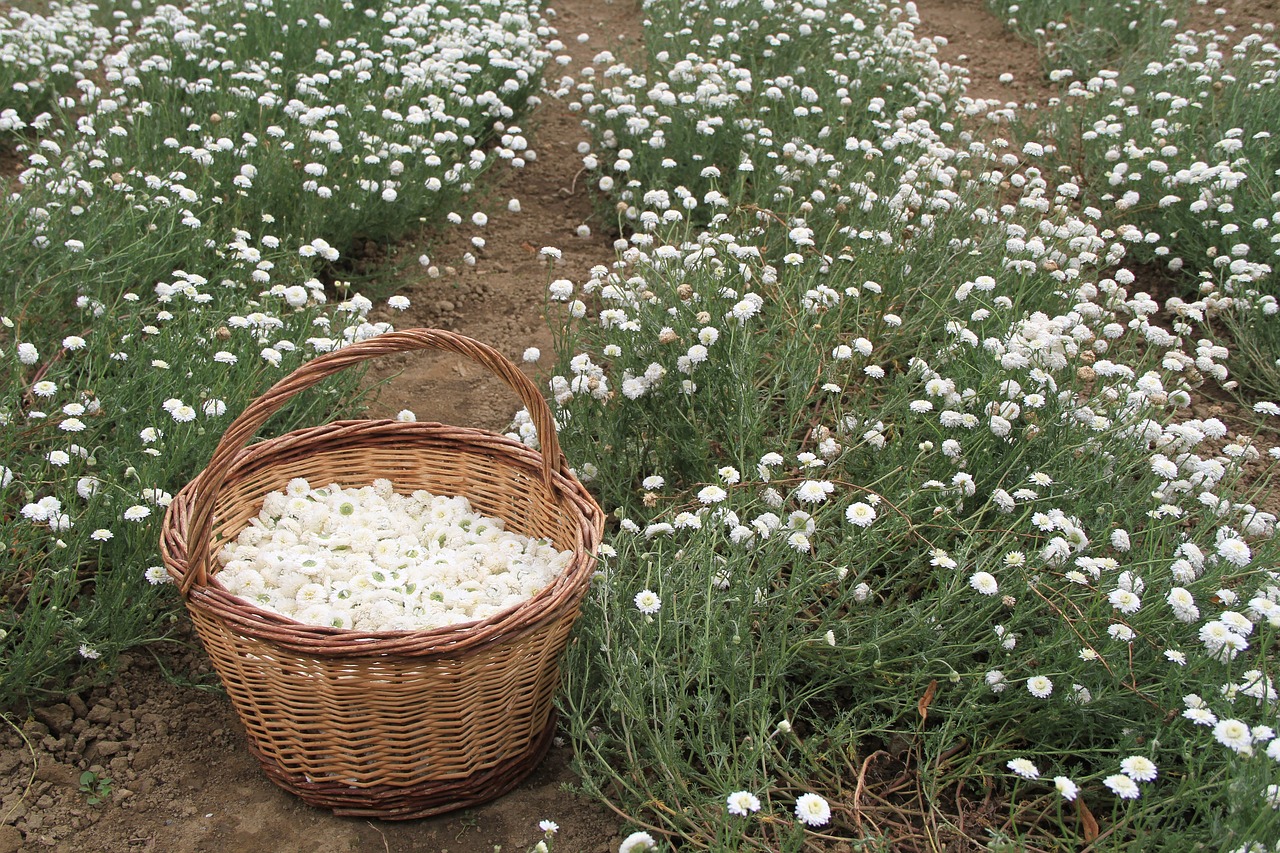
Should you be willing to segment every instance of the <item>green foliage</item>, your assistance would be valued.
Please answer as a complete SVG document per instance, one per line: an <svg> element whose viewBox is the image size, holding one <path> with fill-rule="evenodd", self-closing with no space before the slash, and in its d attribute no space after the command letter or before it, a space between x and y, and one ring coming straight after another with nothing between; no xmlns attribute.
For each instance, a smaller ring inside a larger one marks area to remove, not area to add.
<svg viewBox="0 0 1280 853"><path fill-rule="evenodd" d="M79 790L85 797L87 803L92 806L100 805L109 799L112 791L113 782L110 777L87 770L80 774L79 781Z"/></svg>

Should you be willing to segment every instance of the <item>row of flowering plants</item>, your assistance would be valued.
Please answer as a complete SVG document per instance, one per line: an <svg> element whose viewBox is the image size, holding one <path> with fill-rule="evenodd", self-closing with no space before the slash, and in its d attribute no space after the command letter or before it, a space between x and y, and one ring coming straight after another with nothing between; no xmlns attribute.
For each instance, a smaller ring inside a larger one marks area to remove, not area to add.
<svg viewBox="0 0 1280 853"><path fill-rule="evenodd" d="M1274 131L1280 111L1275 93L1280 72L1273 24L1235 25L1221 18L1225 11L1200 13L1214 26L1199 28L1185 26L1187 3L1107 4L1045 3L1024 11L1002 1L991 4L1022 30L1029 24L1018 17L1034 10L1040 25L1033 30L1046 44L1051 77L1061 84L1060 95L1050 101L1049 118L1072 143L1063 158L1089 177L1084 201L1102 212L1107 222L1130 243L1134 261L1162 271L1181 298L1170 309L1230 338L1236 352L1233 379L1263 397L1280 385L1280 306L1271 283L1280 248L1280 218L1276 168L1280 142ZM1103 33L1072 48L1069 58L1059 55L1053 33ZM1148 33L1132 45L1110 34Z"/></svg>
<svg viewBox="0 0 1280 853"><path fill-rule="evenodd" d="M617 519L567 667L565 706L584 786L636 820L627 849L934 849L954 843L1004 849L1269 849L1280 840L1280 749L1275 654L1280 605L1276 516L1264 507L1280 458L1273 442L1280 405L1260 397L1217 417L1196 406L1231 371L1232 356L1190 311L1167 317L1139 281L1132 240L1085 200L1092 176L1064 166L1061 129L1010 121L1010 110L965 96L962 71L938 62L934 43L917 35L913 4L751 0L733 5L648 0L647 52L638 68L607 53L558 93L583 114L595 141L583 162L626 238L613 265L596 267L586 281L553 280L548 294L559 365L550 382L566 451Z"/></svg>
<svg viewBox="0 0 1280 853"><path fill-rule="evenodd" d="M545 56L540 40L548 31L536 5L517 2L358 5L340 0L259 0L157 6L53 7L46 16L13 12L0 19L0 55L5 57L0 127L21 165L0 205L0 261L5 277L0 346L0 706L62 690L69 679L91 678L121 650L166 636L174 599L158 587L159 520L171 495L198 471L231 417L266 386L314 355L390 329L369 317L374 303L341 281L343 258L365 243L404 235L454 210L490 164L530 156L501 143L519 136L511 121L530 104ZM288 408L267 430L324 422L360 406L355 376L344 376Z"/></svg>

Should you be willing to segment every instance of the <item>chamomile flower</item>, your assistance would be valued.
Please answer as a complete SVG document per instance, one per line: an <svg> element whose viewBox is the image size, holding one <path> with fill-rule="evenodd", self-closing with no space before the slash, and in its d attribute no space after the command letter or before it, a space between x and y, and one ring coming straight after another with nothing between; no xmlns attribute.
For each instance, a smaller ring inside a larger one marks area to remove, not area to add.
<svg viewBox="0 0 1280 853"><path fill-rule="evenodd" d="M748 791L738 791L729 795L726 800L726 808L731 815L746 816L759 811L762 803L756 795Z"/></svg>
<svg viewBox="0 0 1280 853"><path fill-rule="evenodd" d="M970 576L969 581L969 585L976 591L985 596L996 595L999 589L996 578L988 572L983 571L979 571Z"/></svg>
<svg viewBox="0 0 1280 853"><path fill-rule="evenodd" d="M645 852L657 849L657 843L649 833L642 831L629 834L621 843L618 849L618 853L647 853Z"/></svg>
<svg viewBox="0 0 1280 853"><path fill-rule="evenodd" d="M848 522L853 525L860 528L867 528L876 520L877 514L874 508L865 502L860 501L852 504L846 508L845 515Z"/></svg>
<svg viewBox="0 0 1280 853"><path fill-rule="evenodd" d="M662 606L661 598L655 593L647 588L634 595L634 603L636 607L642 614L651 615L658 613Z"/></svg>
<svg viewBox="0 0 1280 853"><path fill-rule="evenodd" d="M1028 759L1019 757L1008 761L1006 766L1013 773L1025 779L1033 780L1039 778L1040 772L1034 763Z"/></svg>
<svg viewBox="0 0 1280 853"><path fill-rule="evenodd" d="M722 502L728 497L728 493L722 487L714 485L704 486L697 494L697 498L703 505L710 505Z"/></svg>
<svg viewBox="0 0 1280 853"><path fill-rule="evenodd" d="M822 503L834 491L834 484L826 481L805 480L796 488L795 495L798 500L803 503Z"/></svg>
<svg viewBox="0 0 1280 853"><path fill-rule="evenodd" d="M1079 785L1066 776L1055 776L1053 780L1055 788L1065 801L1074 801L1077 797L1079 793Z"/></svg>
<svg viewBox="0 0 1280 853"><path fill-rule="evenodd" d="M1241 755L1252 755L1252 732L1249 726L1240 720L1231 718L1218 721L1213 727L1212 732L1215 739L1224 746Z"/></svg>
<svg viewBox="0 0 1280 853"><path fill-rule="evenodd" d="M1129 756L1121 761L1121 772L1138 782L1147 782L1154 781L1158 774L1157 766L1149 759L1143 756Z"/></svg>
<svg viewBox="0 0 1280 853"><path fill-rule="evenodd" d="M1035 697L1041 699L1046 699L1053 693L1054 685L1051 679L1042 675L1033 676L1027 680L1026 685L1028 692Z"/></svg>
<svg viewBox="0 0 1280 853"><path fill-rule="evenodd" d="M1103 779L1103 784L1121 799L1138 799L1141 793L1135 781L1125 774L1112 774Z"/></svg>
<svg viewBox="0 0 1280 853"><path fill-rule="evenodd" d="M811 827L817 827L825 825L830 821L831 815L830 806L826 799L815 793L806 793L797 798L795 806L795 814L801 822Z"/></svg>
<svg viewBox="0 0 1280 853"><path fill-rule="evenodd" d="M139 504L128 507L123 513L124 520L134 522L139 522L144 520L152 514L152 510L144 505Z"/></svg>

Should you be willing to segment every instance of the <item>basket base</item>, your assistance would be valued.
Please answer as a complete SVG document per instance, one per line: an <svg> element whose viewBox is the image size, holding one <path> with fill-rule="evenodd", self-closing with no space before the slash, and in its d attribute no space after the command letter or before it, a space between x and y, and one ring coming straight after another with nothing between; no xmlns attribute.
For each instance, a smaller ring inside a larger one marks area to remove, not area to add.
<svg viewBox="0 0 1280 853"><path fill-rule="evenodd" d="M407 820L429 817L488 802L512 790L538 766L549 750L557 723L556 714L552 712L544 728L526 751L495 766L460 779L426 781L412 786L383 785L357 788L334 782L315 782L282 770L277 763L261 754L250 739L249 747L270 780L310 805L331 810L337 816L375 818L385 820Z"/></svg>

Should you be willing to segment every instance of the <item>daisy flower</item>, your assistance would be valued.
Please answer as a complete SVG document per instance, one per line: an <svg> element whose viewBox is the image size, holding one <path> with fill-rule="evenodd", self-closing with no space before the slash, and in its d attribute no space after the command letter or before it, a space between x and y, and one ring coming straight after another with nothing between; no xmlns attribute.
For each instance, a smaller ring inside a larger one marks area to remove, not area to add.
<svg viewBox="0 0 1280 853"><path fill-rule="evenodd" d="M807 793L802 795L797 799L795 807L795 814L800 821L812 827L823 826L829 822L831 815L831 810L827 801L822 797L814 793Z"/></svg>
<svg viewBox="0 0 1280 853"><path fill-rule="evenodd" d="M1157 766L1149 759L1143 756L1131 756L1121 760L1121 771L1135 781L1142 782L1147 782L1155 780L1158 773Z"/></svg>
<svg viewBox="0 0 1280 853"><path fill-rule="evenodd" d="M1006 766L1011 771L1022 778L1032 780L1039 778L1040 772L1034 763L1028 759L1024 758L1016 758L1007 762Z"/></svg>
<svg viewBox="0 0 1280 853"><path fill-rule="evenodd" d="M834 484L825 481L811 480L806 480L797 487L795 494L796 498L804 503L819 503L825 500L834 490Z"/></svg>
<svg viewBox="0 0 1280 853"><path fill-rule="evenodd" d="M700 502L706 505L718 503L726 499L728 494L725 489L719 486L711 485L703 488L698 492L697 497Z"/></svg>
<svg viewBox="0 0 1280 853"><path fill-rule="evenodd" d="M1137 799L1140 795L1140 791L1135 781L1125 774L1113 774L1103 779L1103 784L1108 788L1118 797L1122 799Z"/></svg>
<svg viewBox="0 0 1280 853"><path fill-rule="evenodd" d="M984 571L980 571L973 574L969 580L969 585L975 590L983 595L995 595L998 591L998 584L996 578L990 573Z"/></svg>
<svg viewBox="0 0 1280 853"><path fill-rule="evenodd" d="M726 804L728 812L733 815L746 816L760 810L761 802L756 795L748 791L737 791L727 797Z"/></svg>
<svg viewBox="0 0 1280 853"><path fill-rule="evenodd" d="M1054 686L1052 680L1045 676L1038 675L1032 677L1027 680L1026 685L1027 690L1034 696L1041 699L1047 698L1052 694Z"/></svg>
<svg viewBox="0 0 1280 853"><path fill-rule="evenodd" d="M1055 788L1064 799L1068 801L1074 801L1078 795L1079 791L1079 787L1074 781L1067 777L1063 776L1055 776L1053 780Z"/></svg>
<svg viewBox="0 0 1280 853"><path fill-rule="evenodd" d="M1252 732L1247 724L1237 719L1230 718L1219 721L1213 728L1213 735L1218 742L1239 754L1244 755L1252 755Z"/></svg>
<svg viewBox="0 0 1280 853"><path fill-rule="evenodd" d="M657 844L653 837L647 832L640 831L628 835L621 843L618 849L618 853L641 853L656 849Z"/></svg>
<svg viewBox="0 0 1280 853"><path fill-rule="evenodd" d="M868 504L862 501L851 504L846 510L845 515L849 523L861 528L869 527L875 520L877 516L876 511Z"/></svg>
<svg viewBox="0 0 1280 853"><path fill-rule="evenodd" d="M656 614L661 608L662 602L659 596L650 590L645 589L635 595L634 602L636 607L642 614L649 615Z"/></svg>

